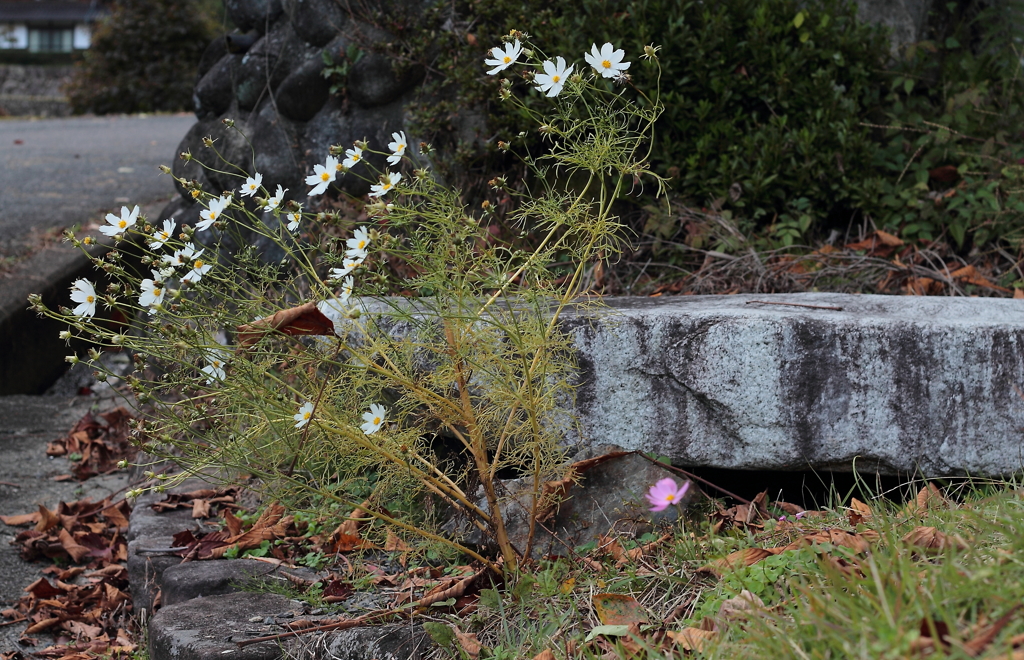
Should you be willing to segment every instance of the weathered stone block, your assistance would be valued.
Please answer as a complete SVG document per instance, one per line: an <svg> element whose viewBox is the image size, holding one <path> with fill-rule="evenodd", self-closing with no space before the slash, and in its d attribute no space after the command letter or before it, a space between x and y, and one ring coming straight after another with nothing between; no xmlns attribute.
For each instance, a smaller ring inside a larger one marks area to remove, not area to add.
<svg viewBox="0 0 1024 660"><path fill-rule="evenodd" d="M295 603L283 596L275 594L232 593L187 601L161 608L149 623L149 652L151 660L223 660L226 656L236 660L276 660L289 657L279 643L269 641L240 648L235 642L250 638L283 632L278 626L263 624L264 619L295 608Z"/></svg>
<svg viewBox="0 0 1024 660"><path fill-rule="evenodd" d="M282 116L297 121L305 122L315 116L328 100L331 82L322 75L324 64L322 58L314 56L309 58L283 81L275 94L276 105Z"/></svg>
<svg viewBox="0 0 1024 660"><path fill-rule="evenodd" d="M344 28L348 17L336 0L283 0L283 8L297 34L306 42L315 46L324 46L337 36Z"/></svg>
<svg viewBox="0 0 1024 660"><path fill-rule="evenodd" d="M242 59L242 55L226 54L215 63L208 70L197 82L193 92L193 101L194 111L200 120L217 117L225 112L229 108L234 97L234 81L238 67Z"/></svg>
<svg viewBox="0 0 1024 660"><path fill-rule="evenodd" d="M611 298L605 311L565 317L564 326L575 337L580 369L576 408L587 441L616 444L670 456L676 464L745 469L861 469L886 473L918 471L928 476L968 474L991 477L1021 470L1024 463L1024 303L1002 299L852 295L810 293L772 296L691 296L668 299ZM756 300L836 307L840 310L757 304Z"/></svg>
<svg viewBox="0 0 1024 660"><path fill-rule="evenodd" d="M238 67L236 77L235 95L242 110L250 110L269 95L289 74L296 65L317 54L316 50L304 43L295 33L289 21L280 21L273 26L269 32L246 52Z"/></svg>
<svg viewBox="0 0 1024 660"><path fill-rule="evenodd" d="M244 32L254 29L261 33L265 33L267 25L273 25L282 12L281 0L224 0L224 5L229 17L238 29Z"/></svg>
<svg viewBox="0 0 1024 660"><path fill-rule="evenodd" d="M422 67L414 66L397 67L391 58L379 53L367 53L352 68L348 76L347 94L353 102L367 108L383 105L395 100L405 91L415 86L422 80L424 72Z"/></svg>
<svg viewBox="0 0 1024 660"><path fill-rule="evenodd" d="M163 605L172 605L196 598L203 598L242 591L249 585L250 591L261 582L270 581L282 582L286 587L290 584L276 565L244 559L218 560L197 561L171 566L163 571L160 580ZM294 574L302 574L306 578L314 578L311 571L290 571Z"/></svg>

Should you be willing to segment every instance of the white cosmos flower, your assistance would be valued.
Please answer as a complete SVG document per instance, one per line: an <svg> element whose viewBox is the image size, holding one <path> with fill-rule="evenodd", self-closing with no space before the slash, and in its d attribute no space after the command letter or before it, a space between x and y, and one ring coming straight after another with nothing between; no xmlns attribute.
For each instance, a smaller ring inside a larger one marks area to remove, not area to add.
<svg viewBox="0 0 1024 660"><path fill-rule="evenodd" d="M154 270L152 271L153 278L141 280L141 293L139 299L139 303L142 307L150 307L149 314L155 314L157 306L161 304L165 295L165 290L160 272Z"/></svg>
<svg viewBox="0 0 1024 660"><path fill-rule="evenodd" d="M306 184L314 186L314 188L308 192L308 196L314 196L323 194L335 179L337 170L338 162L335 157L328 155L326 159L326 165L315 164L314 169L314 174L308 175L305 180Z"/></svg>
<svg viewBox="0 0 1024 660"><path fill-rule="evenodd" d="M599 73L606 78L614 78L630 67L631 62L622 62L624 55L624 50L621 49L615 50L611 43L605 43L599 50L596 44L592 44L592 48L591 52L585 54L586 61Z"/></svg>
<svg viewBox="0 0 1024 660"><path fill-rule="evenodd" d="M387 157L387 162L392 165L397 165L400 161L406 150L407 146L407 140L404 131L400 132L396 132L392 134L393 142L389 143L388 147L393 153Z"/></svg>
<svg viewBox="0 0 1024 660"><path fill-rule="evenodd" d="M129 228L135 225L139 212L139 207L136 205L130 213L126 207L122 206L120 216L120 218L112 213L107 214L105 219L109 226L103 226L99 228L100 232L107 236L114 236L118 234L122 234Z"/></svg>
<svg viewBox="0 0 1024 660"><path fill-rule="evenodd" d="M534 81L537 85L539 91L546 92L548 97L553 97L557 95L561 92L565 82L572 74L573 70L573 65L566 67L566 63L563 57L558 56L555 62L548 60L543 63L544 73L539 73L534 76Z"/></svg>
<svg viewBox="0 0 1024 660"><path fill-rule="evenodd" d="M182 281L193 283L199 282L204 275L213 268L213 264L203 261L200 257L202 250L192 257L191 269L186 275L182 277Z"/></svg>
<svg viewBox="0 0 1024 660"><path fill-rule="evenodd" d="M363 149L358 146L354 146L353 148L346 151L346 157L342 164L345 169L352 169L356 164L362 160Z"/></svg>
<svg viewBox="0 0 1024 660"><path fill-rule="evenodd" d="M368 230L364 227L360 227L355 230L352 238L346 240L347 246L346 256L353 258L365 258L370 241Z"/></svg>
<svg viewBox="0 0 1024 660"><path fill-rule="evenodd" d="M347 303L352 294L354 286L354 280L352 276L347 276L343 281L340 299L343 304Z"/></svg>
<svg viewBox="0 0 1024 660"><path fill-rule="evenodd" d="M512 44L507 43L502 47L495 47L490 50L493 59L485 59L485 65L495 67L487 72L488 75L494 75L514 64L522 53L523 48L517 38Z"/></svg>
<svg viewBox="0 0 1024 660"><path fill-rule="evenodd" d="M207 358L209 362L201 371L207 374L206 384L212 384L216 381L224 381L226 374L224 367L230 356L228 351L221 349L214 349L208 352Z"/></svg>
<svg viewBox="0 0 1024 660"><path fill-rule="evenodd" d="M153 240L149 242L149 247L154 250L162 248L167 241L169 240L176 228L176 222L170 218L163 221L163 228L155 231L153 235Z"/></svg>
<svg viewBox="0 0 1024 660"><path fill-rule="evenodd" d="M168 264L171 268L184 266L188 266L191 262L192 258L197 256L202 253L202 249L196 252L194 244L188 242L184 247L176 250L172 255L168 255L163 258L164 263Z"/></svg>
<svg viewBox="0 0 1024 660"><path fill-rule="evenodd" d="M363 414L364 424L361 425L361 428L365 434L369 435L379 430L384 423L387 411L384 407L378 404L372 404L369 411Z"/></svg>
<svg viewBox="0 0 1024 660"><path fill-rule="evenodd" d="M284 198L284 194L289 189L282 189L282 185L278 185L276 194L267 200L267 209L272 210L272 211L278 209Z"/></svg>
<svg viewBox="0 0 1024 660"><path fill-rule="evenodd" d="M386 171L380 178L380 183L371 186L370 197L381 197L392 190L395 185L401 180L402 176L400 173L391 173Z"/></svg>
<svg viewBox="0 0 1024 660"><path fill-rule="evenodd" d="M287 220L289 221L287 227L288 231L294 232L299 226L301 219L301 207L297 211L291 212L286 215Z"/></svg>
<svg viewBox="0 0 1024 660"><path fill-rule="evenodd" d="M309 402L305 402L299 409L299 411L292 417L296 422L294 426L297 428L302 428L307 425L312 416L314 407L313 403Z"/></svg>
<svg viewBox="0 0 1024 660"><path fill-rule="evenodd" d="M248 177L242 187L240 193L243 196L252 196L258 192L261 186L262 180L262 173L256 172L254 177Z"/></svg>
<svg viewBox="0 0 1024 660"><path fill-rule="evenodd" d="M201 211L200 216L201 220L196 226L197 231L204 231L210 228L229 204L231 201L231 195L216 198L210 201L207 209Z"/></svg>
<svg viewBox="0 0 1024 660"><path fill-rule="evenodd" d="M72 284L70 297L72 301L80 304L72 312L79 317L86 316L91 317L95 315L97 298L94 286L91 282L85 279L79 279Z"/></svg>
<svg viewBox="0 0 1024 660"><path fill-rule="evenodd" d="M343 268L333 268L330 272L331 279L341 279L350 273L364 261L365 255L364 256L354 257L347 257L343 262Z"/></svg>

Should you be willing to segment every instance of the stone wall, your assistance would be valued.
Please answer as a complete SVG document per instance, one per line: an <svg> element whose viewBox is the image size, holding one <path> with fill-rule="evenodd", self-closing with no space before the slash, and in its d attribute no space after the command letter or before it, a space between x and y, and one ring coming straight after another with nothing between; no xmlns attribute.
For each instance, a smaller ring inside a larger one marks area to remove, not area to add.
<svg viewBox="0 0 1024 660"><path fill-rule="evenodd" d="M53 117L66 116L71 113L70 106L62 88L70 79L73 67L67 66L22 65L0 65L0 116L32 116Z"/></svg>
<svg viewBox="0 0 1024 660"><path fill-rule="evenodd" d="M232 162L263 175L264 184L272 189L279 184L289 190L285 199L305 201L305 176L327 156L330 145L350 145L356 140L366 139L376 150L385 150L393 132L407 129L404 109L423 76L422 68L403 66L382 54L393 35L355 17L334 0L228 0L225 5L233 23L246 33L215 40L203 56L194 93L195 112L200 120L184 138L178 151L189 151L197 158L209 161L213 154L201 144L204 136L212 136L224 156ZM201 181L205 189L213 192L238 188L239 178L205 171L197 164L177 160L174 167L174 175ZM323 76L326 55L332 62L341 63L351 46L357 46L364 54L347 71L346 83L338 94L330 94L332 82ZM335 184L353 196L368 193L371 182L347 175ZM165 210L163 217L182 214L193 206L182 189L182 197ZM244 138L221 122L230 117L251 142L254 159ZM382 155L368 158L375 170L385 169ZM352 174L369 176L366 166L358 166Z"/></svg>

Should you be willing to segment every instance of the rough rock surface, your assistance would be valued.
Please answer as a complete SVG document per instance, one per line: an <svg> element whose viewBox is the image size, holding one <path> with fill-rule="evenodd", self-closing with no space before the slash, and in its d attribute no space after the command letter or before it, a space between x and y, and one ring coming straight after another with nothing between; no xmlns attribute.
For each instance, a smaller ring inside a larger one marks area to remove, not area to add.
<svg viewBox="0 0 1024 660"><path fill-rule="evenodd" d="M672 478L678 483L685 480L667 468L636 453L631 453L608 460L580 474L551 514L536 525L531 555L535 558L569 555L579 546L598 541L600 537L624 534L629 538L636 538L652 530L652 522L672 521L679 516L679 508L671 507L659 514L652 514L644 494L651 485L664 478ZM529 539L530 484L517 479L500 481L499 493L503 498L501 509L510 541L520 552L525 552ZM446 531L461 533L464 542L481 545L487 542L481 533L462 518L454 518L445 527ZM622 447L611 445L589 447L572 458L570 462L582 461L613 452L622 452ZM481 489L477 494L477 503L485 511L489 510Z"/></svg>
<svg viewBox="0 0 1024 660"><path fill-rule="evenodd" d="M160 609L150 621L148 651L152 660L220 660L227 657L237 660L269 660L288 657L276 642L267 641L241 648L234 642L281 632L276 625L263 623L266 619L290 611L301 612L301 607L284 596L273 594L232 593L187 601Z"/></svg>
<svg viewBox="0 0 1024 660"><path fill-rule="evenodd" d="M809 293L771 296L698 296L667 299L608 299L606 311L565 320L579 350L579 387L576 404L587 442L618 444L671 457L676 464L746 469L861 469L884 473L921 471L925 476L960 475L994 476L1022 470L1024 458L1024 304L1014 300L932 297L901 297ZM755 303L766 299L780 303L842 307L842 311Z"/></svg>

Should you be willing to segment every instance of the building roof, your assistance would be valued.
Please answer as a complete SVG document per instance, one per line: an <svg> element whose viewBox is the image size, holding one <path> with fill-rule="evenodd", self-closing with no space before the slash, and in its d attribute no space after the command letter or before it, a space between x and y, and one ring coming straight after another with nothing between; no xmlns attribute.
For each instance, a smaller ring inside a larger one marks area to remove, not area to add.
<svg viewBox="0 0 1024 660"><path fill-rule="evenodd" d="M96 0L89 1L63 0L0 0L0 22L63 22L67 23L78 22L91 22L108 13Z"/></svg>

